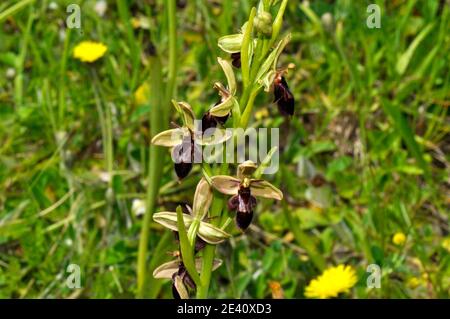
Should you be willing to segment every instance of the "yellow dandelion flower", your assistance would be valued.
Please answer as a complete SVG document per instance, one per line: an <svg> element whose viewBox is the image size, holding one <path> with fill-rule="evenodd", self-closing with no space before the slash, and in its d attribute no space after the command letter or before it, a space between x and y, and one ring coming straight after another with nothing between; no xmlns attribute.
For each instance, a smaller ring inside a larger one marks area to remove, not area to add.
<svg viewBox="0 0 450 319"><path fill-rule="evenodd" d="M149 87L147 83L144 83L138 87L134 94L135 103L138 105L142 105L147 103L148 102L149 94Z"/></svg>
<svg viewBox="0 0 450 319"><path fill-rule="evenodd" d="M74 49L73 53L73 57L83 62L87 62L91 63L97 60L103 56L107 50L107 47L102 43L90 41L83 41L77 45Z"/></svg>
<svg viewBox="0 0 450 319"><path fill-rule="evenodd" d="M392 241L394 244L399 246L404 244L406 242L406 238L405 234L401 232L396 232L398 233L395 233L392 239Z"/></svg>
<svg viewBox="0 0 450 319"><path fill-rule="evenodd" d="M341 293L347 292L356 284L357 280L356 273L354 269L350 266L344 265L338 265L338 266L329 268L324 271L322 275L312 280L306 288L305 291L305 296L309 298L319 298L323 299L333 297L337 297Z"/></svg>

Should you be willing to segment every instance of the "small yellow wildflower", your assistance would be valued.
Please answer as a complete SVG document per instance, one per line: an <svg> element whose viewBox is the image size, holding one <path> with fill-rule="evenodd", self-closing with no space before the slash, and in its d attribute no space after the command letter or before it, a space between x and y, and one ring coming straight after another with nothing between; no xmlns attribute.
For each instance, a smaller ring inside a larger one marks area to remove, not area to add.
<svg viewBox="0 0 450 319"><path fill-rule="evenodd" d="M407 284L409 288L414 289L418 287L421 283L421 279L420 279L416 277L412 277L408 280Z"/></svg>
<svg viewBox="0 0 450 319"><path fill-rule="evenodd" d="M138 18L137 17L133 17L131 20L131 24L134 29L138 29L140 26L140 22Z"/></svg>
<svg viewBox="0 0 450 319"><path fill-rule="evenodd" d="M396 232L398 233L395 233L392 239L392 241L394 244L399 246L404 244L406 242L406 238L405 234L401 232Z"/></svg>
<svg viewBox="0 0 450 319"><path fill-rule="evenodd" d="M267 108L263 108L255 112L255 117L257 120L261 120L268 117L269 115L268 109Z"/></svg>
<svg viewBox="0 0 450 319"><path fill-rule="evenodd" d="M73 57L83 62L87 62L91 63L97 60L103 56L107 50L107 47L102 43L90 41L83 41L77 45L74 49L73 53Z"/></svg>
<svg viewBox="0 0 450 319"><path fill-rule="evenodd" d="M319 298L323 299L333 297L337 297L341 293L347 292L356 284L357 280L356 274L354 269L350 266L342 265L337 265L339 266L329 268L324 271L322 275L312 280L306 288L305 291L305 296L309 298Z"/></svg>
<svg viewBox="0 0 450 319"><path fill-rule="evenodd" d="M441 244L443 248L447 250L449 253L450 251L450 237L445 238L442 242L442 244Z"/></svg>
<svg viewBox="0 0 450 319"><path fill-rule="evenodd" d="M138 87L134 94L135 103L138 105L142 105L147 103L148 102L149 94L149 88L147 83L145 81L143 84Z"/></svg>

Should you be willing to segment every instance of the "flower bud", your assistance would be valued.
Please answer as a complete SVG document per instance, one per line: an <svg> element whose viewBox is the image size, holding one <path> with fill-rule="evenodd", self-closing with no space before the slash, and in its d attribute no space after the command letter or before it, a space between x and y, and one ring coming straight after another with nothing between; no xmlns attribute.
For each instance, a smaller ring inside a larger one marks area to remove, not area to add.
<svg viewBox="0 0 450 319"><path fill-rule="evenodd" d="M243 36L241 33L237 34L229 35L219 38L218 42L218 46L224 51L228 53L233 53L240 52L242 44Z"/></svg>
<svg viewBox="0 0 450 319"><path fill-rule="evenodd" d="M332 14L328 12L326 12L321 16L321 20L323 27L325 31L331 33L331 32L334 28L334 19Z"/></svg>
<svg viewBox="0 0 450 319"><path fill-rule="evenodd" d="M272 17L270 13L268 12L262 11L256 16L254 22L254 26L257 32L261 33L266 36L271 36L272 34Z"/></svg>

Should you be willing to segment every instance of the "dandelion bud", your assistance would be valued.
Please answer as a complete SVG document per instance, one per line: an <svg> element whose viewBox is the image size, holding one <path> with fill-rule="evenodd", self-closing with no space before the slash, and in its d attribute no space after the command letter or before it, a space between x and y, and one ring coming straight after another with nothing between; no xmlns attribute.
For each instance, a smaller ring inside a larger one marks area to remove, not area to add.
<svg viewBox="0 0 450 319"><path fill-rule="evenodd" d="M330 32L334 29L334 21L333 16L331 13L327 12L321 16L321 20L323 27L325 31Z"/></svg>
<svg viewBox="0 0 450 319"><path fill-rule="evenodd" d="M16 73L15 69L13 68L8 68L6 72L6 77L9 79L13 79L15 77Z"/></svg>
<svg viewBox="0 0 450 319"><path fill-rule="evenodd" d="M104 0L101 0L97 1L94 7L94 11L98 14L99 17L103 17L105 14L107 10L108 5L106 1Z"/></svg>

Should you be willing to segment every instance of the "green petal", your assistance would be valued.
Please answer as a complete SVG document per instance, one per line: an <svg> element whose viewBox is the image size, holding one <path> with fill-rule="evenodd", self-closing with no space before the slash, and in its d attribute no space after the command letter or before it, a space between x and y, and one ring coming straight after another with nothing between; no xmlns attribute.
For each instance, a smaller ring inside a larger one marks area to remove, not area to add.
<svg viewBox="0 0 450 319"><path fill-rule="evenodd" d="M163 146L168 147L172 147L181 144L183 140L183 138L187 132L187 131L182 128L177 128L175 129L170 129L162 132L153 137L151 143L155 145Z"/></svg>
<svg viewBox="0 0 450 319"><path fill-rule="evenodd" d="M221 37L218 41L218 46L224 51L231 54L231 53L235 53L240 52L242 43L243 35L239 33L240 34L234 34Z"/></svg>
<svg viewBox="0 0 450 319"><path fill-rule="evenodd" d="M223 70L227 79L228 84L228 88L231 94L235 96L236 90L236 81L234 73L232 66L230 62L219 57L217 59Z"/></svg>
<svg viewBox="0 0 450 319"><path fill-rule="evenodd" d="M226 141L232 137L232 134L230 130L220 129L216 128L211 135L206 136L205 134L202 138L201 133L202 132L197 132L200 134L196 134L196 143L200 144L201 145L213 145L220 144Z"/></svg>
<svg viewBox="0 0 450 319"><path fill-rule="evenodd" d="M210 186L206 180L203 177L198 184L196 190L194 197L193 204L193 217L199 220L203 220L206 215L207 214L213 198L212 190Z"/></svg>
<svg viewBox="0 0 450 319"><path fill-rule="evenodd" d="M224 175L219 175L211 177L211 182L213 187L218 191L224 194L229 195L236 195L238 192L241 181L238 179L230 176Z"/></svg>
<svg viewBox="0 0 450 319"><path fill-rule="evenodd" d="M279 200L283 200L283 195L281 191L270 183L266 181L262 180L251 180L250 187L252 195L259 197L268 198Z"/></svg>
<svg viewBox="0 0 450 319"><path fill-rule="evenodd" d="M153 220L158 223L169 229L174 231L178 231L177 218L177 213L173 212L160 212L153 214ZM192 224L193 220L192 216L191 216L187 214L183 214L183 218L185 225L186 229L187 228Z"/></svg>
<svg viewBox="0 0 450 319"><path fill-rule="evenodd" d="M180 114L181 114L184 126L194 131L194 127L195 115L192 108L187 102L182 102L184 101L178 102L172 99L172 102L174 106Z"/></svg>
<svg viewBox="0 0 450 319"><path fill-rule="evenodd" d="M208 243L211 244L218 244L222 242L226 239L230 237L230 234L227 233L221 229L210 224L205 222L200 222L200 226L198 232L198 236Z"/></svg>

